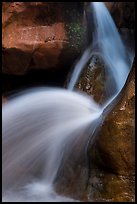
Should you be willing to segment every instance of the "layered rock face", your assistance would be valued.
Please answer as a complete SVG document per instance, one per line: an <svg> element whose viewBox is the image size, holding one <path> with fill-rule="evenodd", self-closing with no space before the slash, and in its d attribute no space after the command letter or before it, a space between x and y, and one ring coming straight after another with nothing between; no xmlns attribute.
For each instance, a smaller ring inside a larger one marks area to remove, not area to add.
<svg viewBox="0 0 137 204"><path fill-rule="evenodd" d="M3 2L2 7L2 41L3 67L2 69L3 73L12 74L25 74L28 70L33 69L58 69L65 68L66 64L70 65L79 54L83 48L83 44L85 40L85 31L84 26L83 3L71 2L55 2L57 3L51 2L26 2Z"/></svg>

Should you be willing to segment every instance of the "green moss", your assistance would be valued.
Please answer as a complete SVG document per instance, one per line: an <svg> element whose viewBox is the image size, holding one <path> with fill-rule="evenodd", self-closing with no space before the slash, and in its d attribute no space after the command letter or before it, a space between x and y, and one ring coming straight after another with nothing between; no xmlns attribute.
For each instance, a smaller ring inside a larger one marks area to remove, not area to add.
<svg viewBox="0 0 137 204"><path fill-rule="evenodd" d="M84 41L84 37L86 32L86 28L82 26L79 22L71 22L73 23L66 24L66 28L68 36L69 39L72 44L73 45L74 45L76 49L80 49L80 48Z"/></svg>

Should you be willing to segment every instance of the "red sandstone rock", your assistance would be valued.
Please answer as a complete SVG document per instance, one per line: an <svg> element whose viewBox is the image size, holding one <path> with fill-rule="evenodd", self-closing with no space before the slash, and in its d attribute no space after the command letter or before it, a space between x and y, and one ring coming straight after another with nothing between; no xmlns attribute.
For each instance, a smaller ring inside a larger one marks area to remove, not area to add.
<svg viewBox="0 0 137 204"><path fill-rule="evenodd" d="M78 26L82 28L83 24L83 13L82 6L80 7L75 3L69 5L67 10L64 3L58 2L47 2L3 2L2 7L2 35L3 57L3 73L14 74L22 74L26 73L30 69L50 69L61 68L67 64L70 64L78 55L80 51L81 45L74 44L74 39L77 39L78 36L71 29L71 24L78 24ZM83 40L80 39L82 43ZM71 14L73 17L72 19Z"/></svg>

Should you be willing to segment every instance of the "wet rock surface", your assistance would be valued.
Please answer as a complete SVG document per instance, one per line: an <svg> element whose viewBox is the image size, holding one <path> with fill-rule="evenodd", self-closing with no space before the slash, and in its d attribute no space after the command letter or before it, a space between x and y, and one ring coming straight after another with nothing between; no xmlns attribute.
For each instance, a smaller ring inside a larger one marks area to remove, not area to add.
<svg viewBox="0 0 137 204"><path fill-rule="evenodd" d="M104 112L103 120L100 124L101 126L92 138L93 138L89 146L88 152L90 169L89 178L86 178L89 182L85 187L83 191L84 199L90 201L113 202L134 201L135 197L135 77L134 72L135 68L135 64L134 64L131 71L127 81L120 95L115 102L111 106L111 112L106 116ZM113 79L105 73L105 67L103 63L99 57L93 56L90 61L85 67L81 74L75 87L75 90L85 92L94 98L94 100L101 104L107 99L107 90L105 86L108 79L108 85L112 84Z"/></svg>
<svg viewBox="0 0 137 204"><path fill-rule="evenodd" d="M100 158L102 158L102 162L104 163L104 168L107 165L113 172L118 174L125 175L133 175L134 173L135 162L134 158L135 150L134 144L135 144L135 110L135 87L134 70L132 70L132 75L129 76L130 79L128 79L127 84L122 91L120 96L118 97L120 98L118 102L115 106L106 117L101 127L101 129L98 135L96 143L96 152L98 147ZM104 112L104 117L105 115L105 110Z"/></svg>
<svg viewBox="0 0 137 204"><path fill-rule="evenodd" d="M75 89L78 90L85 92L89 95L92 96L95 101L100 104L103 104L113 93L110 94L110 90L109 92L110 87L109 84L111 83L111 87L113 87L115 91L115 84L112 83L114 81L112 77L106 72L107 68L103 61L101 57L94 55L93 55L90 60L84 68L80 75L80 76L75 86Z"/></svg>
<svg viewBox="0 0 137 204"><path fill-rule="evenodd" d="M119 28L123 28L134 29L135 27L135 2L104 2L107 7L109 10L115 22L118 27Z"/></svg>
<svg viewBox="0 0 137 204"><path fill-rule="evenodd" d="M115 88L116 88L113 77L107 72L108 67L106 66L101 57L102 56L94 55L94 53L88 62L85 66L80 74L76 83L73 90L85 92L95 100L98 104L102 104L107 101L108 98L113 95L113 92L115 92ZM72 73L69 73L68 77L65 84L65 87L67 87L69 83L71 76ZM110 82L111 84L111 91L110 88Z"/></svg>
<svg viewBox="0 0 137 204"><path fill-rule="evenodd" d="M57 192L62 195L64 195L67 197L71 197L74 199L82 201L88 201L87 193L86 186L87 188L88 174L88 169L87 167L80 164L76 164L78 163L76 162L75 167L75 169L73 165L73 168L71 162L69 162L68 165L65 166L65 172L64 170L60 177L57 178L60 179L59 183L56 184L56 192Z"/></svg>
<svg viewBox="0 0 137 204"><path fill-rule="evenodd" d="M85 37L85 32L86 28L84 24L83 7L83 3L74 2L76 3L52 2L28 2L27 4L24 2L3 2L2 7L2 45L3 67L2 69L3 73L12 74L25 74L28 70L33 69L60 69L64 67L68 62L69 66L79 54L83 48L83 44Z"/></svg>
<svg viewBox="0 0 137 204"><path fill-rule="evenodd" d="M99 169L94 167L94 168L91 173L89 181L89 184L87 189L88 193L88 201L103 202L134 202L135 200L135 178L134 176L130 177L113 174L112 173L103 171Z"/></svg>
<svg viewBox="0 0 137 204"><path fill-rule="evenodd" d="M74 144L71 146L72 150L66 159L64 155L64 157L62 160L62 165L59 171L55 182L56 190L59 194L64 195L68 197L71 197L77 200L82 201L86 201L88 200L87 195L87 187L89 175L89 166L87 157L86 152L87 141L85 135L88 133L86 132L85 131L83 135L81 132L81 138L77 141L76 145ZM70 148L66 146L66 150Z"/></svg>
<svg viewBox="0 0 137 204"><path fill-rule="evenodd" d="M133 65L132 69L126 84L121 93L117 103L116 103L103 122L95 140L89 148L89 154L91 169L91 182L89 185L90 193L95 192L95 196L97 200L99 196L102 199L108 199L108 201L134 201L135 191L135 183L134 179L135 173L135 79L134 75L135 65ZM92 176L94 179L94 175L98 186L103 186L101 192L93 183ZM103 177L99 177L101 172L102 172Z"/></svg>
<svg viewBox="0 0 137 204"><path fill-rule="evenodd" d="M105 87L105 78L106 78L104 65L100 58L94 55L91 59L90 61L85 67L80 75L80 76L75 86L75 89L85 92L89 95L93 97L96 102L100 103L104 102L105 98L106 98Z"/></svg>

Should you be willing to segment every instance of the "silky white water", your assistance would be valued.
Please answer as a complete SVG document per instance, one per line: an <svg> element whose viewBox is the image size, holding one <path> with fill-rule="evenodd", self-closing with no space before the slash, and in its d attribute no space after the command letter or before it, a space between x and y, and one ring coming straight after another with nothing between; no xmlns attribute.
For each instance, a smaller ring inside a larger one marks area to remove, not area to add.
<svg viewBox="0 0 137 204"><path fill-rule="evenodd" d="M101 107L95 103L93 99L82 93L78 93L63 89L51 88L39 88L26 91L19 96L14 98L3 105L2 110L2 184L3 202L13 201L14 202L52 202L70 202L74 200L60 195L55 192L54 183L59 169L62 163L62 158L67 160L72 148L76 146L84 138L84 142L88 141L89 136L84 133L94 124L90 135L91 137L98 124L97 121L101 116L104 109L112 100L114 95L109 100L105 106ZM76 66L68 87L72 91L82 69L89 59L95 53L94 48L98 45L99 49L96 54L100 54L107 65L108 73L112 75L117 86L116 94L121 90L127 78L130 69L131 59L127 60L125 49L117 30L108 12L103 3L99 2L93 2L90 6L94 8L95 13L94 16L97 28L94 34L94 42L92 46L86 50L82 57ZM73 152L74 155L79 153Z"/></svg>
<svg viewBox="0 0 137 204"><path fill-rule="evenodd" d="M91 8L94 13L93 13L95 28L93 35L93 38L92 43L89 48L85 51L79 62L77 64L75 68L70 81L68 85L68 89L73 90L76 83L83 68L89 60L93 55L98 55L102 58L104 63L106 64L106 68L107 68L105 71L112 76L113 76L114 82L117 88L114 94L116 96L121 90L127 79L133 59L134 55L132 52L132 56L125 47L119 34L115 24L108 10L103 2L92 2L90 5Z"/></svg>
<svg viewBox="0 0 137 204"><path fill-rule="evenodd" d="M85 137L84 132L88 126L100 116L102 111L96 103L90 98L84 95L61 89L53 89L39 88L27 92L21 96L11 100L2 108L2 133L3 137L2 142L3 147L2 158L3 169L2 174L3 179L2 183L3 189L3 201L7 201L12 198L15 201L22 199L28 201L32 199L35 200L42 200L49 201L56 197L56 201L58 197L53 190L53 184L63 156L67 157L65 150L66 148L70 148L70 153L72 147L75 146L80 139L79 134ZM62 197L63 200L66 199Z"/></svg>

